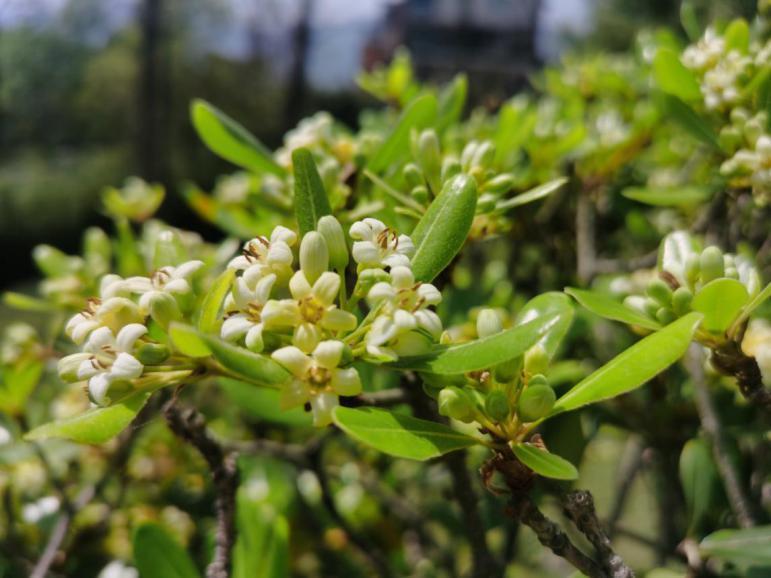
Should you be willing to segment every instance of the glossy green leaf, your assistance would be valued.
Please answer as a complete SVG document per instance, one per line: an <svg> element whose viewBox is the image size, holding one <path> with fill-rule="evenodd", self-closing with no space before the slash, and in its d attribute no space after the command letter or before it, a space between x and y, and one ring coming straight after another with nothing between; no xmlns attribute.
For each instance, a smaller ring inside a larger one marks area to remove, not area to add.
<svg viewBox="0 0 771 578"><path fill-rule="evenodd" d="M767 299L771 298L771 283L770 283L746 304L742 309L740 314L733 323L731 328L728 333L733 334L736 328L752 315L751 314L764 303Z"/></svg>
<svg viewBox="0 0 771 578"><path fill-rule="evenodd" d="M700 313L690 313L660 330L644 338L620 354L576 385L564 395L558 399L552 411L552 415L565 411L571 411L586 405L615 397L639 387L679 359L685 352L702 318Z"/></svg>
<svg viewBox="0 0 771 578"><path fill-rule="evenodd" d="M719 278L708 283L695 294L691 306L692 310L703 314L702 328L712 333L722 334L731 324L739 314L744 306L749 302L749 296L746 287L738 280L727 278Z"/></svg>
<svg viewBox="0 0 771 578"><path fill-rule="evenodd" d="M118 403L107 407L92 408L81 414L39 426L26 434L24 439L31 440L41 440L49 438L63 438L72 440L79 443L94 444L102 444L113 438L129 425L150 397L150 393L140 392L130 396Z"/></svg>
<svg viewBox="0 0 771 578"><path fill-rule="evenodd" d="M318 221L321 217L332 213L326 192L312 155L310 151L304 148L298 148L292 152L295 185L294 206L295 214L301 235L316 229Z"/></svg>
<svg viewBox="0 0 771 578"><path fill-rule="evenodd" d="M703 556L713 556L728 561L741 564L771 565L771 525L766 525L753 528L737 530L726 529L715 532L704 538L700 544L700 549Z"/></svg>
<svg viewBox="0 0 771 578"><path fill-rule="evenodd" d="M211 355L211 351L200 333L193 327L179 323L171 323L169 327L169 336L175 349L184 355L194 358L207 357Z"/></svg>
<svg viewBox="0 0 771 578"><path fill-rule="evenodd" d="M141 578L200 578L200 575L193 562L182 546L159 525L154 523L144 523L136 529L133 538L134 561Z"/></svg>
<svg viewBox="0 0 771 578"><path fill-rule="evenodd" d="M692 72L681 63L679 56L675 51L667 48L661 48L656 53L653 63L653 75L660 89L667 93L685 101L701 99L701 92L699 84Z"/></svg>
<svg viewBox="0 0 771 578"><path fill-rule="evenodd" d="M445 128L459 121L463 113L467 98L468 88L468 79L466 75L461 73L455 76L453 80L441 93L438 100L438 116L437 125L440 130Z"/></svg>
<svg viewBox="0 0 771 578"><path fill-rule="evenodd" d="M690 533L698 532L709 512L714 508L718 492L720 479L712 457L711 451L706 441L697 437L686 442L680 455L679 462L679 474L688 512Z"/></svg>
<svg viewBox="0 0 771 578"><path fill-rule="evenodd" d="M725 48L726 52L731 50L735 50L741 53L746 54L749 48L750 40L750 29L747 21L742 18L737 18L728 25L724 32Z"/></svg>
<svg viewBox="0 0 771 578"><path fill-rule="evenodd" d="M255 353L243 348L224 341L215 336L205 335L204 340L215 359L221 363L224 368L257 384L269 387L277 387L285 383L290 375L282 366L274 361L268 356Z"/></svg>
<svg viewBox="0 0 771 578"><path fill-rule="evenodd" d="M691 107L678 97L671 95L664 95L664 105L668 114L696 138L709 145L718 152L721 148L716 134L703 118L698 115Z"/></svg>
<svg viewBox="0 0 771 578"><path fill-rule="evenodd" d="M491 368L501 363L518 357L535 344L553 329L563 323L562 316L556 312L532 320L526 323L487 337L466 343L445 347L439 347L429 354L409 357L405 355L388 366L397 368L414 370L441 375L454 375Z"/></svg>
<svg viewBox="0 0 771 578"><path fill-rule="evenodd" d="M199 330L204 333L213 333L217 331L219 327L219 321L218 316L224 300L230 290L235 274L235 270L231 269L227 269L216 278L203 300L197 325Z"/></svg>
<svg viewBox="0 0 771 578"><path fill-rule="evenodd" d="M554 479L565 480L573 480L578 478L578 472L574 465L561 457L528 443L520 443L511 446L515 455L520 461L534 472L542 476Z"/></svg>
<svg viewBox="0 0 771 578"><path fill-rule="evenodd" d="M0 410L10 414L18 414L23 411L27 400L34 390L40 380L44 367L43 361L35 358L20 359L16 364L7 368L0 378Z"/></svg>
<svg viewBox="0 0 771 578"><path fill-rule="evenodd" d="M436 121L438 104L435 96L429 94L420 97L412 101L403 112L395 128L369 160L367 168L374 173L379 174L392 164L400 157L405 155L409 150L410 133L413 129L420 130L430 126Z"/></svg>
<svg viewBox="0 0 771 578"><path fill-rule="evenodd" d="M333 422L349 436L378 450L393 456L422 461L440 456L449 452L465 448L479 443L476 439L456 431L445 425L412 417L408 415L372 408L348 408L340 406L333 411Z"/></svg>
<svg viewBox="0 0 771 578"><path fill-rule="evenodd" d="M191 117L192 123L199 136L209 149L221 157L239 166L258 173L268 172L278 176L284 176L286 172L282 167L275 162L270 151L253 135L241 125L212 105L198 98L191 103Z"/></svg>
<svg viewBox="0 0 771 578"><path fill-rule="evenodd" d="M562 177L548 182L508 199L502 200L495 205L495 213L501 213L516 207L530 203L543 198L563 188L568 182L567 178Z"/></svg>
<svg viewBox="0 0 771 578"><path fill-rule="evenodd" d="M554 357L560 344L570 328L574 315L574 309L571 301L564 293L554 292L548 292L535 297L527 302L518 313L515 319L515 325L521 325L536 318L542 318L556 313L559 317L558 321L538 341L545 349L550 359Z"/></svg>
<svg viewBox="0 0 771 578"><path fill-rule="evenodd" d="M434 200L416 226L412 234L416 250L411 262L416 281L430 282L450 263L464 245L473 220L477 197L476 182L471 176L460 174L447 181L439 194Z"/></svg>
<svg viewBox="0 0 771 578"><path fill-rule="evenodd" d="M627 198L646 204L654 206L682 206L697 205L706 201L711 197L712 192L708 187L692 186L681 186L664 188L658 187L654 188L648 187L627 187L622 191L622 195Z"/></svg>
<svg viewBox="0 0 771 578"><path fill-rule="evenodd" d="M243 414L256 419L273 423L294 426L310 426L312 422L311 415L301 407L285 410L280 409L280 394L279 390L257 387L250 383L228 378L219 378L218 383L223 391L239 409Z"/></svg>
<svg viewBox="0 0 771 578"><path fill-rule="evenodd" d="M564 291L574 298L585 308L595 314L605 318L648 329L657 330L661 328L661 325L653 319L617 301L611 297L600 293L567 287Z"/></svg>

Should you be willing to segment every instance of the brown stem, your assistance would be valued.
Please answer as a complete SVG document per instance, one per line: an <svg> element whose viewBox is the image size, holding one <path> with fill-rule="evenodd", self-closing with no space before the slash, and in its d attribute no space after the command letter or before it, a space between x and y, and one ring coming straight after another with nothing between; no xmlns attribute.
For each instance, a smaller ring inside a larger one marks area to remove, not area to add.
<svg viewBox="0 0 771 578"><path fill-rule="evenodd" d="M743 396L751 403L767 408L771 407L771 390L764 386L761 373L755 358L745 355L737 342L732 340L712 351L712 365L722 373L736 378L739 389Z"/></svg>
<svg viewBox="0 0 771 578"><path fill-rule="evenodd" d="M164 406L164 415L171 430L179 437L195 447L208 464L216 491L215 510L217 519L214 556L206 571L207 578L229 578L232 564L232 551L236 538L235 514L236 510L236 495L238 487L238 472L235 454L226 452L207 430L203 416L193 408L180 408L175 398Z"/></svg>

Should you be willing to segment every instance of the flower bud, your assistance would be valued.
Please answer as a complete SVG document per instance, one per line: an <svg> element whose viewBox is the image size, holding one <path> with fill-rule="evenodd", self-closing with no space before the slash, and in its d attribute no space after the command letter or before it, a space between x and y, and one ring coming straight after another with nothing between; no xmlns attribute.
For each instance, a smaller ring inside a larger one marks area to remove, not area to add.
<svg viewBox="0 0 771 578"><path fill-rule="evenodd" d="M34 249L32 254L35 262L38 267L45 276L52 277L60 277L77 271L81 262L80 258L71 256L64 253L58 249L49 245L37 245Z"/></svg>
<svg viewBox="0 0 771 578"><path fill-rule="evenodd" d="M445 158L442 164L441 175L441 181L445 182L461 172L462 170L462 166L460 162L456 159L452 157L447 157L449 158Z"/></svg>
<svg viewBox="0 0 771 578"><path fill-rule="evenodd" d="M713 280L724 276L724 260L722 252L717 246L709 246L701 254L699 264L700 264L701 280L704 285Z"/></svg>
<svg viewBox="0 0 771 578"><path fill-rule="evenodd" d="M658 310L660 306L656 301L650 298L645 298L643 306L645 310L646 314L652 318L655 318Z"/></svg>
<svg viewBox="0 0 771 578"><path fill-rule="evenodd" d="M466 144L461 154L460 163L461 167L465 170L469 170L472 166L472 161L479 145L478 141L472 140Z"/></svg>
<svg viewBox="0 0 771 578"><path fill-rule="evenodd" d="M539 383L529 385L521 394L518 405L517 412L523 422L533 422L547 415L552 408L556 400L556 396L554 391L548 384Z"/></svg>
<svg viewBox="0 0 771 578"><path fill-rule="evenodd" d="M111 243L109 238L103 230L97 227L89 227L86 231L83 238L83 253L89 271L97 275L108 271L112 252Z"/></svg>
<svg viewBox="0 0 771 578"><path fill-rule="evenodd" d="M485 400L485 413L496 422L504 421L509 415L510 411L509 399L504 391L496 389L488 393L488 394Z"/></svg>
<svg viewBox="0 0 771 578"><path fill-rule="evenodd" d="M662 306L667 306L670 304L672 296L672 292L669 286L662 279L655 279L647 286L647 292L648 296L655 300Z"/></svg>
<svg viewBox="0 0 771 578"><path fill-rule="evenodd" d="M439 140L436 132L432 129L427 129L422 132L418 138L416 156L418 163L435 194L439 193L440 185L439 181L441 170L441 157Z"/></svg>
<svg viewBox="0 0 771 578"><path fill-rule="evenodd" d="M526 351L524 359L524 367L526 374L531 375L542 374L546 372L549 362L549 357L544 347L540 344L536 344Z"/></svg>
<svg viewBox="0 0 771 578"><path fill-rule="evenodd" d="M329 262L334 269L340 270L345 268L349 262L349 255L347 242L342 228L339 222L334 216L326 215L319 219L317 227L317 231L321 234L325 241L329 252Z"/></svg>
<svg viewBox="0 0 771 578"><path fill-rule="evenodd" d="M427 188L423 185L416 185L411 191L411 196L418 202L422 204L426 204L429 199L429 192Z"/></svg>
<svg viewBox="0 0 771 578"><path fill-rule="evenodd" d="M672 299L672 305L674 313L679 316L684 315L689 312L693 296L690 290L685 287L680 287L673 292Z"/></svg>
<svg viewBox="0 0 771 578"><path fill-rule="evenodd" d="M637 295L631 295L626 297L623 301L623 305L628 308L632 309L644 315L647 315L647 311L645 305L647 299L641 296Z"/></svg>
<svg viewBox="0 0 771 578"><path fill-rule="evenodd" d="M467 393L459 387L451 386L443 388L439 395L438 401L439 411L441 415L467 423L473 421L474 414L473 403L471 399Z"/></svg>
<svg viewBox="0 0 771 578"><path fill-rule="evenodd" d="M700 256L697 254L690 254L686 259L684 268L685 274L685 278L690 287L694 287L700 275Z"/></svg>
<svg viewBox="0 0 771 578"><path fill-rule="evenodd" d="M144 365L158 365L167 360L170 354L170 350L166 345L158 343L142 343L136 353L136 358Z"/></svg>
<svg viewBox="0 0 771 578"><path fill-rule="evenodd" d="M474 153L471 163L471 167L485 168L489 167L494 161L496 152L495 147L491 141L483 141L477 148Z"/></svg>
<svg viewBox="0 0 771 578"><path fill-rule="evenodd" d="M508 174L500 174L486 181L482 188L483 191L499 194L507 192L512 188L514 181L513 175Z"/></svg>
<svg viewBox="0 0 771 578"><path fill-rule="evenodd" d="M517 357L515 358L501 363L496 366L493 371L495 379L500 383L508 383L516 379L519 375L522 364L522 357Z"/></svg>
<svg viewBox="0 0 771 578"><path fill-rule="evenodd" d="M414 163L407 163L402 170L402 174L407 184L411 187L419 186L420 185L424 185L424 179L423 174L419 167Z"/></svg>
<svg viewBox="0 0 771 578"><path fill-rule="evenodd" d="M76 353L64 357L59 360L57 364L57 371L60 378L64 381L70 383L76 382L80 380L78 376L78 370L82 362L90 358L92 354L86 353Z"/></svg>
<svg viewBox="0 0 771 578"><path fill-rule="evenodd" d="M155 291L150 294L147 305L147 309L153 320L157 323L165 330L171 322L180 320L182 316L178 305L175 298L171 295L167 293L159 291Z"/></svg>
<svg viewBox="0 0 771 578"><path fill-rule="evenodd" d="M539 373L531 376L528 381L528 386L538 385L543 384L548 384L548 380L544 374Z"/></svg>
<svg viewBox="0 0 771 578"><path fill-rule="evenodd" d="M494 210L497 201L497 197L490 193L484 193L479 196L476 209L480 213L488 213Z"/></svg>
<svg viewBox="0 0 771 578"><path fill-rule="evenodd" d="M323 236L318 231L311 231L306 233L301 242L299 255L300 267L309 283L313 284L319 277L324 272L328 270L329 262L329 250Z"/></svg>
<svg viewBox="0 0 771 578"><path fill-rule="evenodd" d="M359 273L355 289L355 296L361 298L366 297L373 286L379 282L390 282L390 275L385 270L377 268L373 268L371 269L365 269Z"/></svg>
<svg viewBox="0 0 771 578"><path fill-rule="evenodd" d="M661 324L666 325L670 323L676 319L676 317L672 310L666 307L662 307L657 310L656 314L656 318Z"/></svg>
<svg viewBox="0 0 771 578"><path fill-rule="evenodd" d="M494 309L487 308L480 311L477 317L476 324L476 328L479 338L484 338L501 332L503 328L500 316Z"/></svg>

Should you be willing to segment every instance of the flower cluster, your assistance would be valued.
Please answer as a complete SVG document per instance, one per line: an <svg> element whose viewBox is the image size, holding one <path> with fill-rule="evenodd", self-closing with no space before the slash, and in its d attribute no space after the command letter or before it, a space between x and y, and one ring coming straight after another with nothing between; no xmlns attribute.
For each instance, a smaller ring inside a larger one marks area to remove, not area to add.
<svg viewBox="0 0 771 578"><path fill-rule="evenodd" d="M733 156L724 161L720 168L721 174L730 178L732 186L743 187L751 187L757 203L762 206L768 203L771 198L771 137L766 130L768 116L765 111L752 116L744 109L738 108L731 112L731 124L721 131L721 143L729 150L733 151Z"/></svg>

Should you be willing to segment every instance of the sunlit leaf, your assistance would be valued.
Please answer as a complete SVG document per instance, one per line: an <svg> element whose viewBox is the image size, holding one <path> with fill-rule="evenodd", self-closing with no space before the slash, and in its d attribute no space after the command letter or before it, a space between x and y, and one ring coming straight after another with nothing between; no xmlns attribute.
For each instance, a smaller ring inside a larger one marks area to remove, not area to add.
<svg viewBox="0 0 771 578"><path fill-rule="evenodd" d="M159 525L154 523L144 523L135 530L133 541L134 559L140 578L200 578L200 574L188 554L176 540L170 536L168 532Z"/></svg>
<svg viewBox="0 0 771 578"><path fill-rule="evenodd" d="M204 333L212 333L218 330L219 323L218 316L224 300L231 287L232 282L235 275L235 270L231 269L227 269L216 278L203 300L197 325L199 330Z"/></svg>
<svg viewBox="0 0 771 578"><path fill-rule="evenodd" d="M692 309L703 314L702 328L712 333L723 333L731 324L738 315L743 307L749 302L749 296L746 287L738 280L727 278L719 278L708 283L695 294L691 305Z"/></svg>
<svg viewBox="0 0 771 578"><path fill-rule="evenodd" d="M568 182L567 178L562 177L548 182L508 199L498 202L495 207L495 212L498 213L504 212L513 208L539 200L563 188Z"/></svg>
<svg viewBox="0 0 771 578"><path fill-rule="evenodd" d="M686 101L701 99L701 94L699 84L692 72L681 63L679 56L675 51L667 48L661 48L656 53L653 63L653 75L659 87L665 92Z"/></svg>
<svg viewBox="0 0 771 578"><path fill-rule="evenodd" d="M253 384L229 378L221 378L217 381L220 387L242 413L250 417L273 423L291 426L308 426L312 424L311 414L300 407L287 410L280 409L280 391L273 389L257 387Z"/></svg>
<svg viewBox="0 0 771 578"><path fill-rule="evenodd" d="M280 365L267 356L255 353L244 348L224 341L214 336L207 335L203 338L216 360L220 362L224 368L255 383L269 387L277 387L286 382L290 374Z"/></svg>
<svg viewBox="0 0 771 578"><path fill-rule="evenodd" d="M574 298L584 307L593 313L605 318L648 329L655 330L660 329L661 325L656 321L645 315L617 301L611 297L600 293L567 287L564 291Z"/></svg>
<svg viewBox="0 0 771 578"><path fill-rule="evenodd" d="M574 315L574 309L571 301L564 293L554 292L547 292L535 297L526 303L518 313L515 319L515 324L520 325L537 318L542 318L554 314L558 315L559 319L544 336L540 338L538 342L546 351L550 359L554 357L560 344L570 328Z"/></svg>
<svg viewBox="0 0 771 578"><path fill-rule="evenodd" d="M730 529L720 530L705 537L700 544L701 555L716 557L728 561L743 564L771 565L771 525L736 530Z"/></svg>
<svg viewBox="0 0 771 578"><path fill-rule="evenodd" d="M561 457L528 443L521 443L512 445L512 449L516 457L524 464L536 473L542 476L555 479L566 480L573 480L578 478L578 472L574 465Z"/></svg>
<svg viewBox="0 0 771 578"><path fill-rule="evenodd" d="M712 457L711 451L706 441L697 437L686 442L680 455L679 462L679 473L681 486L684 494L689 518L689 525L691 532L697 532L708 515L715 506L714 502L718 496L719 482L719 476Z"/></svg>
<svg viewBox="0 0 771 578"><path fill-rule="evenodd" d="M319 219L323 216L331 214L331 210L326 192L312 155L306 148L297 148L292 154L295 185L294 208L299 230L301 235L316 229Z"/></svg>
<svg viewBox="0 0 771 578"><path fill-rule="evenodd" d="M184 355L195 358L211 356L211 351L200 333L192 327L179 323L171 323L169 327L169 336L175 349Z"/></svg>
<svg viewBox="0 0 771 578"><path fill-rule="evenodd" d="M712 191L708 187L692 186L682 186L665 188L659 187L627 187L622 192L623 196L636 201L650 205L657 206L679 206L696 205L704 202L712 196Z"/></svg>

